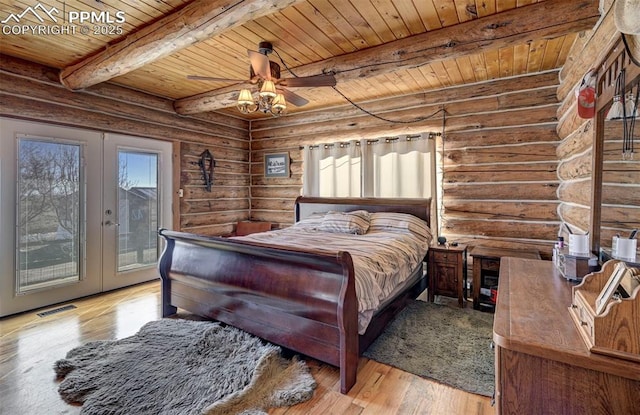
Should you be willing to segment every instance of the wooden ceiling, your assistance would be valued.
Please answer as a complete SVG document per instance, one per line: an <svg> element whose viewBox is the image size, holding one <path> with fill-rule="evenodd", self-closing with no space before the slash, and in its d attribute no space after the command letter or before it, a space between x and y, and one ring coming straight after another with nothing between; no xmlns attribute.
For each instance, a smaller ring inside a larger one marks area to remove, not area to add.
<svg viewBox="0 0 640 415"><path fill-rule="evenodd" d="M259 41L271 41L277 54L268 56L283 67L282 77L291 77L285 66L300 77L328 72L336 74L337 90L353 101L361 103L372 100L450 86L554 69L562 66L578 32L592 28L598 17L598 1L556 0L537 1L533 0L278 0L123 0L0 0L0 22L39 4L50 10L54 6L65 18L70 11L108 12L113 21L120 11L125 21L121 23L76 24L75 33L61 34L0 34L1 53L60 69L72 82L76 72L104 61L104 65L86 73L80 88L99 82L108 81L175 100L180 113L181 103L199 102L191 111L218 110L237 116L241 115L233 106L239 87L229 82L194 81L186 79L188 74L235 79L249 79L247 49L256 50ZM330 87L316 88L295 88L294 92L311 102L303 107L288 106L291 113L346 104L345 98ZM23 13L19 24L55 26L46 16L41 23L33 13Z"/></svg>

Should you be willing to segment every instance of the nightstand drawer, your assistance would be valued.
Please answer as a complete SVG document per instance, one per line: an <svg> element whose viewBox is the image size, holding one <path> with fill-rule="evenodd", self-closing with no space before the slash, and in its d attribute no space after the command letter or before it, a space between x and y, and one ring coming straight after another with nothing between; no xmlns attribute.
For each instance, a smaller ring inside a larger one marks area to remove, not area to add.
<svg viewBox="0 0 640 415"><path fill-rule="evenodd" d="M434 261L439 262L441 262L453 264L457 264L458 262L460 257L459 253L453 252L443 252L434 250L432 253L432 257Z"/></svg>

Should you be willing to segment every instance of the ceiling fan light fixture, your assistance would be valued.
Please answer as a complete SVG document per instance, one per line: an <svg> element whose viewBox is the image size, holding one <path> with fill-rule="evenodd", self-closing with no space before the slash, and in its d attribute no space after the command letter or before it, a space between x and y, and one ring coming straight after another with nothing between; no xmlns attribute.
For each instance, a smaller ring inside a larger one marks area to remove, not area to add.
<svg viewBox="0 0 640 415"><path fill-rule="evenodd" d="M264 80L264 81L261 88L259 93L260 97L265 98L274 98L279 94L277 94L274 82L270 80Z"/></svg>
<svg viewBox="0 0 640 415"><path fill-rule="evenodd" d="M238 105L252 104L254 103L252 95L250 90L248 89L241 89L238 99Z"/></svg>
<svg viewBox="0 0 640 415"><path fill-rule="evenodd" d="M255 101L249 89L241 89L237 102L237 109L244 114L249 114L259 110L266 114L270 114L277 117L285 113L287 105L283 94L279 93L275 93L273 97L270 94L264 95L260 93Z"/></svg>
<svg viewBox="0 0 640 415"><path fill-rule="evenodd" d="M242 89L240 92L237 103L237 107L239 111L245 114L251 113L257 111L257 105L254 101L250 89Z"/></svg>
<svg viewBox="0 0 640 415"><path fill-rule="evenodd" d="M286 102L283 94L277 94L272 103L271 108L271 112L275 115L279 115L283 113L286 109Z"/></svg>

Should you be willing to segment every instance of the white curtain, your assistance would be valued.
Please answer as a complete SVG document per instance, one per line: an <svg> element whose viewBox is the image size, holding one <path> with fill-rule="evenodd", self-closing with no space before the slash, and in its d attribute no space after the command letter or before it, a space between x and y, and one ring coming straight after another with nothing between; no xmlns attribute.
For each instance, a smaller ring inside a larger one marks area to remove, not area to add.
<svg viewBox="0 0 640 415"><path fill-rule="evenodd" d="M363 196L370 197L425 198L432 197L435 186L435 162L434 141L425 134L418 136L403 136L391 139L365 140L361 141L363 165Z"/></svg>
<svg viewBox="0 0 640 415"><path fill-rule="evenodd" d="M317 146L304 146L303 195L308 196L335 197L361 197L361 155L359 142L354 141L340 143L324 144Z"/></svg>

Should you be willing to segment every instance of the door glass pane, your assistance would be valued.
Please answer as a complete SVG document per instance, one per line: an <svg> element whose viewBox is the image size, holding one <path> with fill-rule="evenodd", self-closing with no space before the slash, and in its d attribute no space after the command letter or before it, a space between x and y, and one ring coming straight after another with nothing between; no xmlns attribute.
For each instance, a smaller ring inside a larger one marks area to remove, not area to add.
<svg viewBox="0 0 640 415"><path fill-rule="evenodd" d="M117 268L118 272L127 271L150 266L156 266L158 258L158 216L159 212L158 203L158 154L138 152L127 150L118 150L118 218L119 222L117 244L118 242Z"/></svg>
<svg viewBox="0 0 640 415"><path fill-rule="evenodd" d="M79 144L48 141L42 139L20 138L18 142L18 190L17 205L18 216L17 239L17 292L22 293L81 280L81 251L82 246L84 193L82 183L81 159L82 149Z"/></svg>

